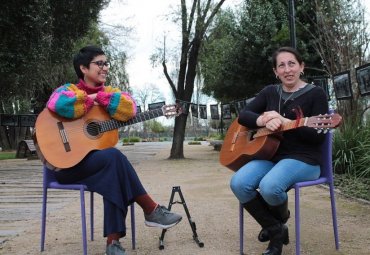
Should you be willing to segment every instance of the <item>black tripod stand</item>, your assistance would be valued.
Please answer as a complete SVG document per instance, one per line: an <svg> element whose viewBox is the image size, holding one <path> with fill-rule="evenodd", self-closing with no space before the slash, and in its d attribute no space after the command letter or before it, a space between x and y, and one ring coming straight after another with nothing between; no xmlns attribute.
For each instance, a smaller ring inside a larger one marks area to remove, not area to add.
<svg viewBox="0 0 370 255"><path fill-rule="evenodd" d="M172 191L168 207L168 210L171 211L171 209L172 205L178 203L178 204L182 204L186 213L189 223L193 233L193 238L200 248L204 247L204 243L199 241L198 236L196 230L196 225L194 221L192 221L191 217L184 198L181 191L180 186L173 186ZM164 249L163 239L167 230L163 228L161 236L159 240L159 248L160 250ZM174 201L173 202L176 191L179 194L181 201Z"/></svg>

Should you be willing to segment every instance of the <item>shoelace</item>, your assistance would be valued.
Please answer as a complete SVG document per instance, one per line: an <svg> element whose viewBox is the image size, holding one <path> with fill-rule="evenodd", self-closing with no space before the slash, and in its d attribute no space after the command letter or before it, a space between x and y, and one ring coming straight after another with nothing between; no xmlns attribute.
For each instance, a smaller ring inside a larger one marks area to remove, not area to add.
<svg viewBox="0 0 370 255"><path fill-rule="evenodd" d="M120 242L116 241L117 242L112 242L112 245L118 248L119 250L124 251L126 250L121 246Z"/></svg>
<svg viewBox="0 0 370 255"><path fill-rule="evenodd" d="M159 208L159 213L163 215L167 214L171 214L170 213L166 207L164 206L159 206L158 210Z"/></svg>

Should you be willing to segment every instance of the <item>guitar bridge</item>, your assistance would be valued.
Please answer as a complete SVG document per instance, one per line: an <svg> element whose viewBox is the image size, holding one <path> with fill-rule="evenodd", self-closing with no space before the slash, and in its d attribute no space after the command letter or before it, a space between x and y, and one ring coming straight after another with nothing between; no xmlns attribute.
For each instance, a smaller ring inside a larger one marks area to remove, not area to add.
<svg viewBox="0 0 370 255"><path fill-rule="evenodd" d="M57 122L57 124L59 132L62 142L64 146L65 151L67 152L71 151L70 145L68 141L68 137L66 131L65 132L64 126L62 122Z"/></svg>
<svg viewBox="0 0 370 255"><path fill-rule="evenodd" d="M233 144L235 144L238 137L239 132L235 132L233 136L232 143Z"/></svg>

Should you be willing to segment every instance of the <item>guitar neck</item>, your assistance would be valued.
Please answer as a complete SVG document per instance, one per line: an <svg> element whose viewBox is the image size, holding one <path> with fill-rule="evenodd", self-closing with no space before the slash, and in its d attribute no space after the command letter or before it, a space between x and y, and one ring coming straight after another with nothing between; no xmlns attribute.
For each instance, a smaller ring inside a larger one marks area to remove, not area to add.
<svg viewBox="0 0 370 255"><path fill-rule="evenodd" d="M162 108L157 108L159 109L156 109L140 113L139 113L133 118L127 121L120 121L113 119L108 120L99 122L99 131L101 132L105 132L123 127L152 119L162 116L163 116L163 112Z"/></svg>
<svg viewBox="0 0 370 255"><path fill-rule="evenodd" d="M272 131L264 127L257 130L253 137L255 138L265 136L272 134L281 132L297 128L305 125L307 118L299 118L301 119L293 120L292 120L282 125L280 129L276 131Z"/></svg>

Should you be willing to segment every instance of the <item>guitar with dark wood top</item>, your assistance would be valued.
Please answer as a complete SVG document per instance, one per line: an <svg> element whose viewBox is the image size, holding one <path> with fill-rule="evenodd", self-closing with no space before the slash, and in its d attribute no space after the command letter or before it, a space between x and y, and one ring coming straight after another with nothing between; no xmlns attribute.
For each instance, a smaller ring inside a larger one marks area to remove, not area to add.
<svg viewBox="0 0 370 255"><path fill-rule="evenodd" d="M55 168L68 168L73 166L80 162L91 150L99 150L115 146L118 141L118 128L148 120L162 116L170 117L179 115L181 111L178 105L164 105L163 107L148 111L139 113L133 118L125 122L112 119L102 107L98 106L93 106L89 112L81 118L73 120L61 117L46 108L39 114L35 124L35 132L37 143L42 155L42 161L46 162Z"/></svg>
<svg viewBox="0 0 370 255"><path fill-rule="evenodd" d="M320 132L327 132L325 131L338 127L342 120L342 117L338 114L328 114L324 115L320 115L311 117L300 118L283 124L279 130L274 132L266 128L260 128L255 130L251 130L239 124L237 119L233 121L228 130L223 143L220 153L220 163L224 166L234 171L236 171L248 162L254 159L264 159L268 160L273 157L277 150L281 140L281 132L305 126L317 129Z"/></svg>

